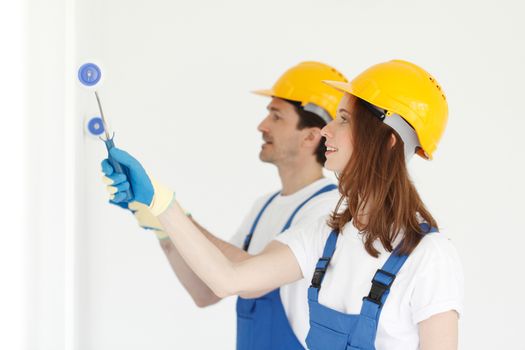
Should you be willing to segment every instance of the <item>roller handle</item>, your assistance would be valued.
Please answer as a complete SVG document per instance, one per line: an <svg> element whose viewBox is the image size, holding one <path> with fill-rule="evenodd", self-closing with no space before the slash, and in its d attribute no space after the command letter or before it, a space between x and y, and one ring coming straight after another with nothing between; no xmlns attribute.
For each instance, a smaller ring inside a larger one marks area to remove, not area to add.
<svg viewBox="0 0 525 350"><path fill-rule="evenodd" d="M126 172L125 172L120 163L117 162L111 155L109 151L114 147L115 147L114 144L113 139L107 139L109 140L104 140L104 142L108 151L108 159L113 168L115 173L124 174L127 176ZM125 191L126 195L126 200L124 201L128 202L132 201L133 197L134 197L131 188L130 188Z"/></svg>

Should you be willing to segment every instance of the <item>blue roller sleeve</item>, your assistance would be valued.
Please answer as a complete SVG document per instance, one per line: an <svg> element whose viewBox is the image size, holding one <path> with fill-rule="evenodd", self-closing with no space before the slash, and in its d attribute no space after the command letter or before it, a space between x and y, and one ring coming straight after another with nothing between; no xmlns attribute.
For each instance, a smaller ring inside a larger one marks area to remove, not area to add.
<svg viewBox="0 0 525 350"><path fill-rule="evenodd" d="M79 68L78 73L78 78L81 83L86 86L90 87L96 85L100 80L102 75L100 68L96 64L92 63L85 63Z"/></svg>
<svg viewBox="0 0 525 350"><path fill-rule="evenodd" d="M87 130L88 128L89 133L95 136L99 136L103 134L104 132L103 120L99 117L98 116L90 119L87 125Z"/></svg>
<svg viewBox="0 0 525 350"><path fill-rule="evenodd" d="M112 139L109 139L104 141L107 149L108 151L108 159L110 163L113 168L114 173L127 175L120 163L115 160L111 155L111 149L115 147ZM125 197L121 196L123 198L118 198L119 200L115 202L124 202L128 203L132 201L134 197L133 193L131 188L126 189L128 190L122 191L124 193Z"/></svg>

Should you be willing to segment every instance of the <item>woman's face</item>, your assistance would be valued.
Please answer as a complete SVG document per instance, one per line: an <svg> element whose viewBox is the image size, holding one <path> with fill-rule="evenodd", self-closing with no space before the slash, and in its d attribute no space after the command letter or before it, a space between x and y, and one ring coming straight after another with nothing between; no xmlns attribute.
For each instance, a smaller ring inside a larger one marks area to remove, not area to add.
<svg viewBox="0 0 525 350"><path fill-rule="evenodd" d="M357 100L355 96L345 93L339 104L337 112L336 119L333 120L322 129L321 134L326 138L325 145L327 146L325 168L326 168L337 173L341 173L350 159L353 151L353 145L351 125L353 121L352 117L351 117L355 102Z"/></svg>

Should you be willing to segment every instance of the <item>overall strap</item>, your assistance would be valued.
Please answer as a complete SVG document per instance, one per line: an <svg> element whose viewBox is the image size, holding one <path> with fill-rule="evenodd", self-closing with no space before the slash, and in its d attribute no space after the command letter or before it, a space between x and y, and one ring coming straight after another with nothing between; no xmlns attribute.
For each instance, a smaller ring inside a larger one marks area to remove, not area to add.
<svg viewBox="0 0 525 350"><path fill-rule="evenodd" d="M394 250L381 269L377 270L372 280L372 286L368 296L364 297L361 312L362 315L378 320L383 306L389 294L392 285L395 279L397 274L407 260L408 256L399 254L399 249L403 242L403 240ZM426 223L422 223L420 226L422 234L428 234L439 231L435 228L431 227Z"/></svg>
<svg viewBox="0 0 525 350"><path fill-rule="evenodd" d="M334 184L329 184L319 190L313 194L298 206L292 214L284 226L281 231L281 233L288 229L291 225L294 218L301 208L306 204L312 199L321 194L337 189L337 186Z"/></svg>
<svg viewBox="0 0 525 350"><path fill-rule="evenodd" d="M322 257L317 262L311 283L311 285L308 290L308 299L317 302L320 288L325 275L329 264L332 257L335 251L338 235L337 230L332 230L325 244L325 245Z"/></svg>
<svg viewBox="0 0 525 350"><path fill-rule="evenodd" d="M243 250L246 251L248 250L251 240L259 221L262 215L266 209L269 205L280 192L280 191L271 196L266 202L259 212L256 218L253 223L249 233L245 238L243 245Z"/></svg>

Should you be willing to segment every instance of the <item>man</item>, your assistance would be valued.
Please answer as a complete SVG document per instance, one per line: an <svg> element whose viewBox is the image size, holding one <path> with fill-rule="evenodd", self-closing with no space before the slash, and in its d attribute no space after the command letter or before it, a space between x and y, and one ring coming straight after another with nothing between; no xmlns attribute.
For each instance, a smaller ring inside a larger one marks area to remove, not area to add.
<svg viewBox="0 0 525 350"><path fill-rule="evenodd" d="M292 226L329 215L339 199L337 188L331 181L323 177L322 171L326 150L319 130L335 116L335 111L342 94L324 84L323 80L347 81L343 75L330 66L317 62L303 62L285 72L270 90L263 90L254 92L272 98L267 107L268 114L258 126L264 141L259 156L262 161L273 164L277 167L282 186L279 192L263 196L256 201L230 243L220 240L193 220L201 232L231 260L240 262L249 254L259 254L276 235ZM267 293L261 297L250 299L239 298L237 302L237 350L258 349L303 349L308 328L307 281L302 280ZM155 229L161 246L178 278L200 308L211 305L221 300L191 270L162 229L156 218L149 213L146 207L131 202L130 206L142 227ZM109 175L108 165L103 163L103 171Z"/></svg>

